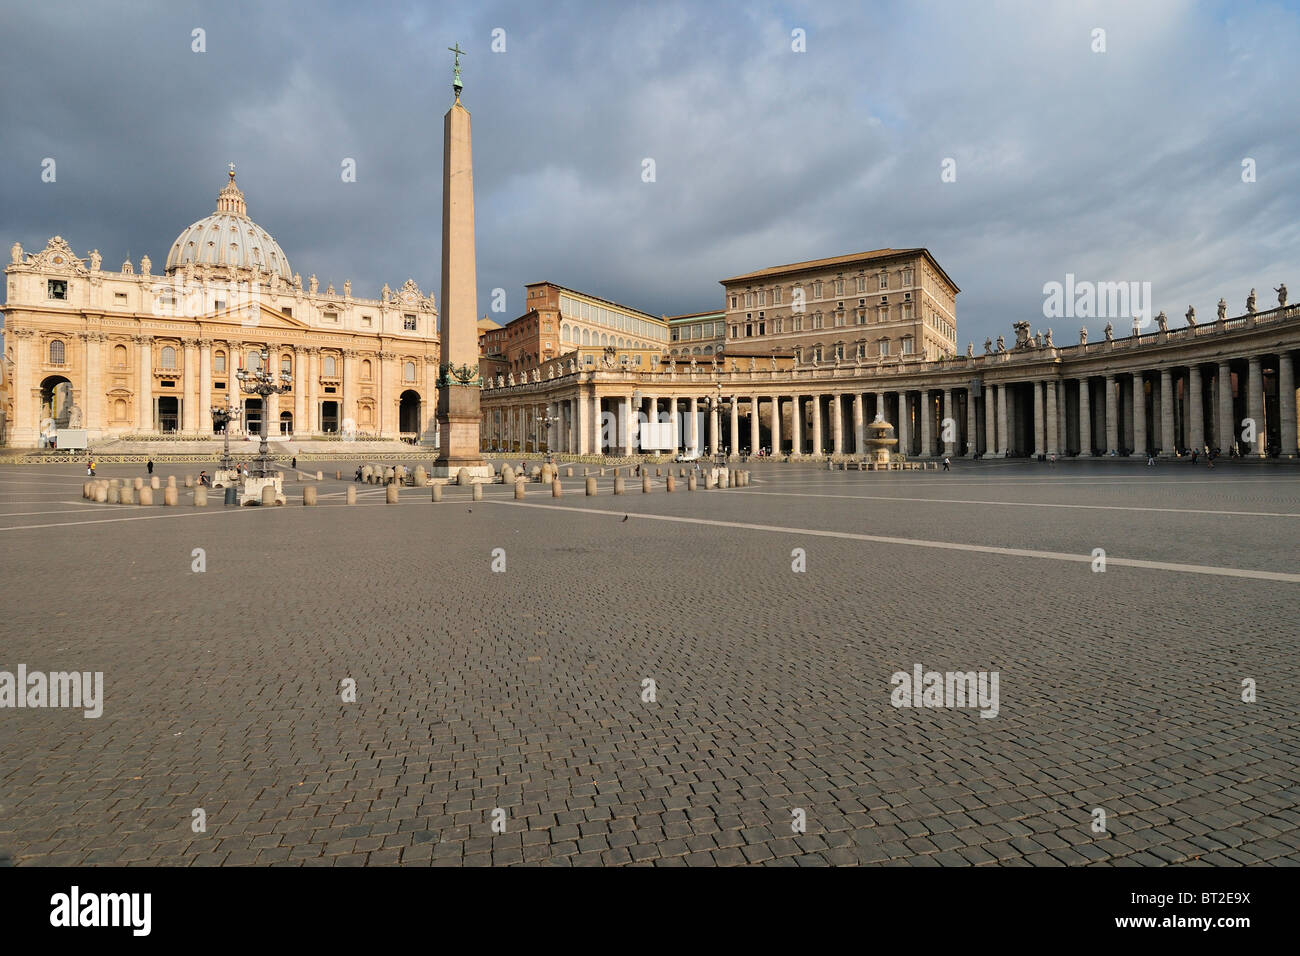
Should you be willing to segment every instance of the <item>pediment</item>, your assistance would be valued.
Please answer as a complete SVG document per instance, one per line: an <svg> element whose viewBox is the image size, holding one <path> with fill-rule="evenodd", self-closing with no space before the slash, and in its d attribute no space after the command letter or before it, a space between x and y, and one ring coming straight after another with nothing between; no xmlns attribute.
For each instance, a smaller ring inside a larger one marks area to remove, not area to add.
<svg viewBox="0 0 1300 956"><path fill-rule="evenodd" d="M230 324L246 329L256 328L291 331L309 331L314 328L302 320L287 315L259 301L255 306L243 305L229 306L200 317L200 321L207 323ZM255 310L251 315L249 309Z"/></svg>

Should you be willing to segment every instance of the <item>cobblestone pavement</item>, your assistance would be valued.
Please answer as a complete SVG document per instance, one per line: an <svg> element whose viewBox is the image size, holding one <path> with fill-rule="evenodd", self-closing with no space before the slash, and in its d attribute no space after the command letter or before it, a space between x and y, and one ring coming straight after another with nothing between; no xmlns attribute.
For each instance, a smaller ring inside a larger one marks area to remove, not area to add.
<svg viewBox="0 0 1300 956"><path fill-rule="evenodd" d="M1286 467L982 463L917 474L833 473L796 465L756 466L748 489L642 494L612 497L609 476L588 499L577 476L558 500L535 483L522 503L497 485L478 503L454 487L435 505L426 490L404 489L398 506L365 485L357 507L343 505L344 482L321 482L321 507L222 509L109 506L80 501L82 475L69 466L0 467L1 671L103 671L105 708L98 720L69 709L0 709L0 861L31 864L287 865L480 864L828 865L1293 864L1300 860L1296 654L1300 585L1295 550L1300 474ZM892 673L925 670L998 672L998 710L891 707ZM1257 702L1242 702L1244 679L1257 681ZM340 699L344 679L356 681L356 703ZM137 473L126 465L101 467L101 477ZM796 548L806 550L806 573L792 571ZM1095 548L1106 550L1106 572L1092 570ZM505 571L492 571L493 550L504 549ZM656 701L643 701L644 679L654 680ZM793 832L794 810L806 815L806 832Z"/></svg>

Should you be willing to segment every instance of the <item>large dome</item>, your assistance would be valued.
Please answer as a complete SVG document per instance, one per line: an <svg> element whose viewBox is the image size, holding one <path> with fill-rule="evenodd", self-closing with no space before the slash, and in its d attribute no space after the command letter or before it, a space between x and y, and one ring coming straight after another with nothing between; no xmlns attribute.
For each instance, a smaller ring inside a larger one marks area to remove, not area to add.
<svg viewBox="0 0 1300 956"><path fill-rule="evenodd" d="M192 224L180 234L169 251L164 271L171 273L190 263L233 269L250 269L265 273L275 273L292 282L292 272L286 256L273 238L247 216L244 198L236 184L233 163L228 181L219 194L215 213Z"/></svg>

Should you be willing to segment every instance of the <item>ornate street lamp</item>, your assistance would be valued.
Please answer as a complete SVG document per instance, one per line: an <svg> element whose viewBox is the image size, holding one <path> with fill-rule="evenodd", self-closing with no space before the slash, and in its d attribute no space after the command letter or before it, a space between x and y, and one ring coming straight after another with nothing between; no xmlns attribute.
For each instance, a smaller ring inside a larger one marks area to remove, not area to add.
<svg viewBox="0 0 1300 956"><path fill-rule="evenodd" d="M272 394L283 394L291 389L291 375L286 371L280 371L280 385L275 384L275 376L269 367L270 355L264 350L259 353L261 360L260 366L252 371L241 368L235 373L241 389L245 394L261 396L263 405L261 419L259 455L254 476L263 478L271 476L272 468L267 441L269 409L267 397Z"/></svg>
<svg viewBox="0 0 1300 956"><path fill-rule="evenodd" d="M233 408L228 404L224 406L211 406L210 411L214 426L222 429L224 433L224 448L220 466L223 471L229 472L232 467L230 452L229 423L240 418L241 410L237 408Z"/></svg>
<svg viewBox="0 0 1300 956"><path fill-rule="evenodd" d="M722 398L721 385L715 385L715 393L707 397L707 409L712 420L712 415L716 412L719 418L718 432L721 433L721 419L724 413L729 413L731 405L731 400ZM721 447L721 442L716 442L712 459L714 464L721 467L726 465L726 456ZM733 441L736 436L732 436Z"/></svg>
<svg viewBox="0 0 1300 956"><path fill-rule="evenodd" d="M554 465L555 462L551 434L552 427L563 420L558 416L544 415L538 419L539 423L545 428L546 432L547 449L545 461L548 465Z"/></svg>

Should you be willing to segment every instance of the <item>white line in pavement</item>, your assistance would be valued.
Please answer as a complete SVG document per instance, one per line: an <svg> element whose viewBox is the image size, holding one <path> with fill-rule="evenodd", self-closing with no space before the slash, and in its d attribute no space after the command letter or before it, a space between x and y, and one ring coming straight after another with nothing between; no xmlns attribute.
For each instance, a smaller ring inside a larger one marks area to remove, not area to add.
<svg viewBox="0 0 1300 956"><path fill-rule="evenodd" d="M1091 555L990 546L814 529L808 529L666 515L660 515L522 502L509 500L497 500L492 502L511 506L568 511L580 514L589 514L663 521L775 533L834 538L888 544L1090 564L1093 560ZM1154 561L1117 557L1107 554L1106 561L1108 567L1128 567L1188 573L1300 583L1300 574Z"/></svg>
<svg viewBox="0 0 1300 956"><path fill-rule="evenodd" d="M1277 517L1300 517L1300 513L1288 513L1191 509L1096 505L964 499L950 499L871 495L844 495L767 491L745 491L736 489L732 493L769 496L813 498L830 498L903 502L939 503L965 505L1052 508L1193 514L1231 516Z"/></svg>
<svg viewBox="0 0 1300 956"><path fill-rule="evenodd" d="M260 508L247 507L231 509L224 508L208 510L202 509L179 511L171 513L66 522L60 522L36 525L0 527L0 532L8 531L25 530L133 521L205 516L227 514L257 512ZM126 507L140 507L127 505Z"/></svg>
<svg viewBox="0 0 1300 956"><path fill-rule="evenodd" d="M54 511L15 513L0 512L0 520L11 517L28 516L72 514L100 510L96 507L77 507L74 509L66 509ZM69 502L56 502L53 504L65 504L74 505L77 503Z"/></svg>

